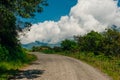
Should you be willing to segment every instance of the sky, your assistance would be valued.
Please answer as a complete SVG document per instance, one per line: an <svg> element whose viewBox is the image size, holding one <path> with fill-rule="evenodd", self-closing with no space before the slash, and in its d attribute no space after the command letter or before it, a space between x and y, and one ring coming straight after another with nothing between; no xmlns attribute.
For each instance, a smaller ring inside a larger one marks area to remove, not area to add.
<svg viewBox="0 0 120 80"><path fill-rule="evenodd" d="M61 16L64 16L69 14L71 7L73 7L77 2L77 0L47 0L47 1L49 5L47 7L43 7L43 12L41 13L36 13L34 18L28 19L24 19L24 21L33 22L31 23L36 23L43 22L47 20L49 21L50 20L56 21L60 20Z"/></svg>
<svg viewBox="0 0 120 80"><path fill-rule="evenodd" d="M44 8L44 11L40 14L36 14L35 18L27 20L27 21L31 21L33 23L31 27L30 26L30 31L23 30L25 35L23 35L20 33L19 32L20 37L19 38L22 44L26 44L38 41L45 43L55 44L60 42L65 39L69 39L73 38L74 35L84 35L91 31L92 30L99 32L101 32L106 31L104 30L113 26L111 25L116 25L119 29L120 27L120 0L48 0L49 6Z"/></svg>

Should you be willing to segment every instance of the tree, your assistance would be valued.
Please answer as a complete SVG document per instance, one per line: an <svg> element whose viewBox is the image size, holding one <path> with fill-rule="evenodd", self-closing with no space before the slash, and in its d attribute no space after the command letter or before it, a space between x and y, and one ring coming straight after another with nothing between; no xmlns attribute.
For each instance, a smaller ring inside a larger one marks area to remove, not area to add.
<svg viewBox="0 0 120 80"><path fill-rule="evenodd" d="M93 31L92 31L87 34L83 36L75 36L75 40L76 40L78 45L80 49L80 51L85 51L97 53L101 50L101 42L103 38L103 37L100 33Z"/></svg>
<svg viewBox="0 0 120 80"><path fill-rule="evenodd" d="M62 40L61 47L64 51L75 51L77 49L77 45L75 41L71 40L67 40L67 39L63 41Z"/></svg>
<svg viewBox="0 0 120 80"><path fill-rule="evenodd" d="M20 16L24 18L29 18L34 16L34 12L40 12L44 9L41 7L48 5L45 0L0 0L0 43L1 47L3 47L8 50L9 54L9 55L11 58L12 59L18 58L21 57L22 53L21 55L17 53L21 52L21 48L19 40L17 38L18 34L17 36L17 32L16 29L17 31L16 20L16 16ZM2 54L4 54L3 52Z"/></svg>
<svg viewBox="0 0 120 80"><path fill-rule="evenodd" d="M112 29L108 29L107 31L103 33L99 33L94 31L92 31L89 33L83 36L75 36L75 39L79 47L79 50L82 51L93 52L97 55L99 53L103 53L104 55L111 56L116 56L120 55L120 32L116 30Z"/></svg>
<svg viewBox="0 0 120 80"><path fill-rule="evenodd" d="M111 29L109 29L102 35L104 35L104 39L102 43L103 51L101 51L107 55L120 55L120 32L116 30L112 29L114 30Z"/></svg>
<svg viewBox="0 0 120 80"><path fill-rule="evenodd" d="M89 50L87 51L91 51L95 52L100 50L100 45L103 38L102 35L97 32L93 31L91 31L91 32L87 34L84 38L86 42L87 43L84 45L88 45L85 47Z"/></svg>
<svg viewBox="0 0 120 80"><path fill-rule="evenodd" d="M7 10L15 15L19 15L23 17L28 18L32 16L34 16L34 12L41 12L43 10L42 5L46 5L44 6L48 5L46 2L46 0L1 0L0 3L0 10L5 11Z"/></svg>

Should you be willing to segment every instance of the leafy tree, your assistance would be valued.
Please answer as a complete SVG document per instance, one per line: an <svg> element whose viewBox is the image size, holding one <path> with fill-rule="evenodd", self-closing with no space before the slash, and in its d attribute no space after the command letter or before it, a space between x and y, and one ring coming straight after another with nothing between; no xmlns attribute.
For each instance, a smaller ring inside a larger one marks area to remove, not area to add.
<svg viewBox="0 0 120 80"><path fill-rule="evenodd" d="M82 51L93 52L98 55L98 53L102 53L108 56L116 56L120 55L120 32L116 30L112 29L108 29L106 32L100 33L93 31L92 31L89 33L83 36L75 36L75 39L79 47L79 50Z"/></svg>
<svg viewBox="0 0 120 80"><path fill-rule="evenodd" d="M77 49L77 45L75 41L71 40L67 40L67 39L63 41L62 40L61 47L64 51L68 50L66 51L75 51Z"/></svg>
<svg viewBox="0 0 120 80"><path fill-rule="evenodd" d="M97 32L93 31L92 31L85 36L84 37L84 38L86 42L85 46L86 44L87 46L86 47L88 51L99 51L100 49L101 40L103 39L102 35Z"/></svg>
<svg viewBox="0 0 120 80"><path fill-rule="evenodd" d="M5 56L9 54L8 50L5 49L5 47L1 47L1 44L0 46L0 61L5 60L9 59L8 58L8 56ZM4 53L4 54L3 55L3 53Z"/></svg>
<svg viewBox="0 0 120 80"><path fill-rule="evenodd" d="M104 39L102 43L103 51L101 51L107 55L119 55L120 53L120 32L116 30L108 29L107 32L104 33L103 36L104 34Z"/></svg>
<svg viewBox="0 0 120 80"><path fill-rule="evenodd" d="M77 42L79 46L81 51L85 51L94 52L99 52L101 48L101 45L100 45L103 38L102 35L97 32L93 31L91 31L91 32L83 36L76 36L75 39Z"/></svg>
<svg viewBox="0 0 120 80"><path fill-rule="evenodd" d="M28 18L33 17L35 12L40 12L44 9L41 7L48 5L45 0L0 0L0 41L1 47L3 47L8 50L9 55L11 58L12 59L22 58L22 54L23 55L21 51L21 48L19 41L17 38L18 34L17 36L17 31L15 31L19 28L16 25L16 16L20 16L24 18ZM21 55L17 53L20 53L21 52Z"/></svg>
<svg viewBox="0 0 120 80"><path fill-rule="evenodd" d="M34 16L34 12L41 12L43 10L42 5L48 5L46 2L46 0L1 0L0 3L0 10L5 11L7 10L8 11L11 13L13 13L15 15L19 15L23 17L28 18ZM7 14L9 14L8 12Z"/></svg>

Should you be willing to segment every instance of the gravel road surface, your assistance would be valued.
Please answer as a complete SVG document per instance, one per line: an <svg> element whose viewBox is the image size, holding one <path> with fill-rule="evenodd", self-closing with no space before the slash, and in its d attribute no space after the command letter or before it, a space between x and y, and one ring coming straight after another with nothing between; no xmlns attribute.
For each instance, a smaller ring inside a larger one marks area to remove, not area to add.
<svg viewBox="0 0 120 80"><path fill-rule="evenodd" d="M43 54L38 52L35 52L31 54L35 54L38 58L38 60L32 63L31 64L30 66L26 67L19 72L19 74L18 74L13 78L15 79L9 79L12 80L111 80L108 76L103 73L102 73L98 70L85 63L83 63L83 62L73 58L68 57L55 54Z"/></svg>

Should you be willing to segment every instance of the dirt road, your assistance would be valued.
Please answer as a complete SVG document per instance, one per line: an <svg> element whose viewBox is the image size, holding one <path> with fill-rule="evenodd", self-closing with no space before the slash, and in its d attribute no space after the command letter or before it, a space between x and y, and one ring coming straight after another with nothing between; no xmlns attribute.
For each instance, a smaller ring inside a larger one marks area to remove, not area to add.
<svg viewBox="0 0 120 80"><path fill-rule="evenodd" d="M87 64L75 59L69 57L57 55L49 54L43 54L36 52L32 54L34 54L37 55L38 59L38 60L34 62L28 67L27 67L20 72L18 76L17 76L12 80L16 79L14 80L111 80L111 79L102 73L98 70L92 67Z"/></svg>

